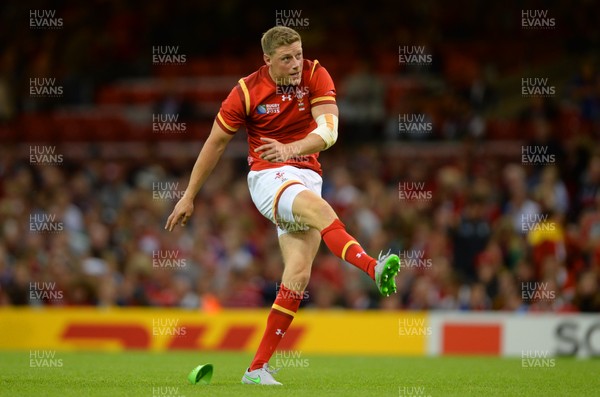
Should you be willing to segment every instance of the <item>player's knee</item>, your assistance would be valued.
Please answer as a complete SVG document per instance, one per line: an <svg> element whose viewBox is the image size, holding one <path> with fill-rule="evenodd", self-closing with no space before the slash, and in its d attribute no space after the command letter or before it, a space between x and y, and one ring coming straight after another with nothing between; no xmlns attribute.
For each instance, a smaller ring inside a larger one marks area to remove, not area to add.
<svg viewBox="0 0 600 397"><path fill-rule="evenodd" d="M306 191L299 194L299 199L294 202L294 213L298 214L305 217L310 226L319 229L328 225L337 217L334 211L327 201L311 192Z"/></svg>
<svg viewBox="0 0 600 397"><path fill-rule="evenodd" d="M336 217L335 211L333 209L324 199L320 198L315 203L313 209L313 217L315 221L315 225L314 226L320 229L329 225Z"/></svg>

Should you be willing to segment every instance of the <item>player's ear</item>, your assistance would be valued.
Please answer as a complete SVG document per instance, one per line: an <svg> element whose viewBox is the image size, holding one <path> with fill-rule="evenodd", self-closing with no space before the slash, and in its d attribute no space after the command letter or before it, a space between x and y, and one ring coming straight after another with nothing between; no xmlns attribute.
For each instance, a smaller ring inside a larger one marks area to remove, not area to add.
<svg viewBox="0 0 600 397"><path fill-rule="evenodd" d="M271 57L269 55L265 54L263 54L263 59L265 63L267 66L271 66Z"/></svg>

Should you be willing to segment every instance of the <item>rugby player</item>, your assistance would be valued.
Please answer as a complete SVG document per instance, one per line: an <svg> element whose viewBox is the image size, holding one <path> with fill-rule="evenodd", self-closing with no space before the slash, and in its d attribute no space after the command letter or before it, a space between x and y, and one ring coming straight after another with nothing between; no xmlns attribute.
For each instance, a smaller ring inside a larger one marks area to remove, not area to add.
<svg viewBox="0 0 600 397"><path fill-rule="evenodd" d="M194 165L186 191L168 218L165 228L170 231L178 224L184 226L192 215L194 198L214 168L229 142L240 127L246 126L249 148L249 165L248 184L252 199L258 210L276 225L284 266L281 285L268 317L265 331L255 356L242 378L242 384L281 385L273 377L274 371L268 366L268 362L291 323L299 307L310 276L312 264L322 239L333 254L366 272L375 282L381 294L387 296L396 291L395 278L401 265L398 255L381 253L377 260L368 255L354 238L350 235L330 205L321 197L322 173L318 159L319 153L331 147L338 138L338 112L335 87L327 70L317 61L304 60L300 34L290 28L277 25L263 34L261 41L264 63L257 71L239 80L223 103L215 119L210 133Z"/></svg>

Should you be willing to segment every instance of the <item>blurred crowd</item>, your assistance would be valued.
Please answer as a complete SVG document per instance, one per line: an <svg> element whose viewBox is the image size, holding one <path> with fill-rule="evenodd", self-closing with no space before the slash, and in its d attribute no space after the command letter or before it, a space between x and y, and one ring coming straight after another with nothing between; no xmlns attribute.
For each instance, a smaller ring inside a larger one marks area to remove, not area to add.
<svg viewBox="0 0 600 397"><path fill-rule="evenodd" d="M303 18L309 18L310 28L301 32L308 57L321 59L336 81L341 118L339 143L321 156L324 172L324 196L371 256L390 249L404 258L396 295L382 299L368 276L330 254L323 244L316 259L302 306L315 308L504 310L511 311L600 311L600 78L598 69L596 3L553 2L550 15L559 19L558 28L540 34L519 29L520 5L459 1L448 10L444 2L406 2L394 13L375 7L367 13L348 3L342 11L334 2L300 10ZM232 307L269 307L277 293L283 267L274 226L257 212L248 195L245 156L227 156L200 192L189 224L168 234L162 227L187 182L194 158L157 156L155 142L138 142L128 149L136 156L106 158L91 149L82 156L67 156L60 142L20 142L3 142L0 150L0 305L29 305L164 306L208 310ZM257 37L275 22L275 10L285 7L273 1L268 12L239 1L217 2L65 1L56 6L51 1L0 4L0 128L22 128L21 117L54 112L64 107L95 108L100 90L116 82L160 73L150 62L152 45L179 45L190 59L215 59L214 71L241 65L248 74L260 63ZM556 97L524 100L496 82L502 77L526 74L531 67L556 63L562 56L577 59L578 65L555 82L559 85ZM490 114L500 105L516 98L518 111L508 135L522 143L503 154L491 150ZM423 45L434 61L425 68L398 65L397 48L403 42ZM65 90L61 98L33 98L27 94L30 76L54 76ZM55 30L31 29L26 20L30 9L56 9L65 26ZM434 128L430 134L398 134L398 115L422 115ZM419 154L418 146L409 141L427 141L438 148L454 147L455 153L402 156L393 150L405 144ZM191 120L214 117L214 112L199 111L201 104L187 102L177 113ZM548 158L533 165L522 162L521 147L547 149ZM32 146L64 154L35 165L26 155ZM406 198L406 182L419 193L420 199ZM169 98L153 105L156 109L171 108Z"/></svg>
<svg viewBox="0 0 600 397"><path fill-rule="evenodd" d="M567 149L560 166L552 163L537 167L486 155L469 154L467 142L454 159L418 161L383 155L378 147L337 148L324 156L324 195L371 256L390 249L406 260L398 279L399 293L389 298L379 298L373 282L361 272L331 255L323 245L315 261L303 305L313 307L491 310L600 311L600 145L583 141ZM168 233L162 227L187 179L192 161L154 161L152 156L128 160L107 161L91 156L83 161L68 160L58 165L31 165L9 148L3 148L0 205L0 303L14 305L121 305L176 306L217 310L221 307L258 307L270 305L277 291L283 266L274 227L256 211L249 197L242 160L222 159L217 172L200 192L190 224ZM414 201L399 193L399 182L424 181L419 190L428 194Z"/></svg>

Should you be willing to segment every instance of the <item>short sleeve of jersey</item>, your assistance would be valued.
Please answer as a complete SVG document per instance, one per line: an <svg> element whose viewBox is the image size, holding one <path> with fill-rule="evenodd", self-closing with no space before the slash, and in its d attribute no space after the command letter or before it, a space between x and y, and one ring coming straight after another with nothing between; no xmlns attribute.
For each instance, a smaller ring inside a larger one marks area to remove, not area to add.
<svg viewBox="0 0 600 397"><path fill-rule="evenodd" d="M232 89L227 98L223 101L220 109L217 115L216 120L217 124L227 133L234 134L241 126L245 124L245 119L246 115L245 106L243 102L240 84Z"/></svg>
<svg viewBox="0 0 600 397"><path fill-rule="evenodd" d="M314 66L310 76L310 88L311 94L310 103L312 107L324 104L336 104L336 90L332 79L327 70L323 67L315 60Z"/></svg>

